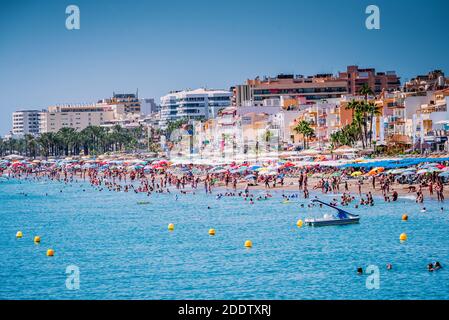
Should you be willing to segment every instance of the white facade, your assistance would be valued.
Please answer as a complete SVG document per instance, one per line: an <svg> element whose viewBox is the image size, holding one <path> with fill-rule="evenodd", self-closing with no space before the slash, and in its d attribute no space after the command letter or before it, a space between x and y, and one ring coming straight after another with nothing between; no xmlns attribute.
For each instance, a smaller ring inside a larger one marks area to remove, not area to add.
<svg viewBox="0 0 449 320"><path fill-rule="evenodd" d="M22 136L26 134L30 134L35 135L39 134L40 111L36 110L21 110L19 111L13 112L12 117L12 123L13 125L12 130L12 134L16 136Z"/></svg>
<svg viewBox="0 0 449 320"><path fill-rule="evenodd" d="M215 118L219 110L230 106L232 93L228 91L218 90L197 89L195 90L175 92L161 97L161 127L166 127L168 122L180 119L199 120Z"/></svg>

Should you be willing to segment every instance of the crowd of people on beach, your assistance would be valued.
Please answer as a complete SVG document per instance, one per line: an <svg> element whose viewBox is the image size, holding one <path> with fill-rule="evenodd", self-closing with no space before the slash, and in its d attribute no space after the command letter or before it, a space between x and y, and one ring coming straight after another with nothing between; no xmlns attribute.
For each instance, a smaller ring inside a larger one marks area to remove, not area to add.
<svg viewBox="0 0 449 320"><path fill-rule="evenodd" d="M17 178L26 178L47 179L65 182L71 182L75 180L87 181L99 191L107 190L119 192L127 192L144 193L149 196L153 193L169 193L174 190L182 194L197 192L201 184L205 193L211 194L214 189L223 189L233 191L224 195L239 195L253 204L255 200L262 200L264 196L254 196L249 190L265 190L267 197L271 197L270 190L298 190L306 200L310 197L309 186L309 179L312 179L312 189L323 193L342 194L339 200L334 198L332 202L335 206L347 206L355 201L355 193L360 199L354 207L374 205L373 193L381 195L385 202L397 201L401 185L398 181L398 177L392 174L362 175L356 177L352 176L354 168L342 170L338 168L322 166L291 167L278 169L276 174L267 175L245 170L233 174L228 170L217 173L212 170L210 166L200 165L201 166L186 165L179 167L168 167L147 172L142 169L130 170L126 168L103 169L97 168L69 168L54 166L37 165L32 167L22 166L0 168L0 175ZM432 198L435 194L437 201L443 202L445 198L444 193L444 182L435 172L433 174L419 176L414 185L410 185L404 189L416 194L416 203L423 204L425 196L424 191ZM244 178L251 174L251 179ZM242 192L236 192L239 188Z"/></svg>

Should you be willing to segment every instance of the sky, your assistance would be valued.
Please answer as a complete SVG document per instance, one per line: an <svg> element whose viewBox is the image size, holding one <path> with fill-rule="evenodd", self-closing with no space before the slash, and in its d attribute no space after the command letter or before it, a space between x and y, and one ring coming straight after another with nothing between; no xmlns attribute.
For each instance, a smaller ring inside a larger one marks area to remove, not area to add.
<svg viewBox="0 0 449 320"><path fill-rule="evenodd" d="M201 87L225 89L257 76L274 76L280 73L290 73L308 75L319 73L337 73L354 64L363 67L374 67L379 71L395 70L403 81L435 69L441 69L449 75L449 0L414 1L410 0L240 0L122 0L39 0L1 0L0 8L0 136L8 133L11 128L11 113L18 109L41 109L53 104L93 102L111 96L113 92L134 92L138 89L140 98L159 98L170 91ZM365 27L366 7L373 4L380 8L380 30L369 30ZM73 4L80 8L80 30L66 29L66 7Z"/></svg>

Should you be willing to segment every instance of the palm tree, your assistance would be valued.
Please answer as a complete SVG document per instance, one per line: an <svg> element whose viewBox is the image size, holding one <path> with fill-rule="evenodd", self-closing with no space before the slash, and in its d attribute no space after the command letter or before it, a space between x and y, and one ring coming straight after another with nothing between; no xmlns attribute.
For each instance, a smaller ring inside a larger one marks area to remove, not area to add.
<svg viewBox="0 0 449 320"><path fill-rule="evenodd" d="M63 151L64 155L67 156L70 154L73 154L73 148L75 144L77 141L77 134L76 130L72 128L65 127L60 129L57 133L57 135L60 141L60 147Z"/></svg>
<svg viewBox="0 0 449 320"><path fill-rule="evenodd" d="M54 134L52 133L42 133L37 140L37 142L40 148L40 152L42 156L43 154L47 160L48 156L53 153L52 147L54 144Z"/></svg>
<svg viewBox="0 0 449 320"><path fill-rule="evenodd" d="M374 95L374 93L371 88L367 83L364 83L360 89L359 92L359 94L364 96L365 102L369 101L368 100L368 96L373 95Z"/></svg>
<svg viewBox="0 0 449 320"><path fill-rule="evenodd" d="M263 135L263 137L266 143L266 151L269 152L270 148L270 141L273 136L273 133L269 130L267 129Z"/></svg>
<svg viewBox="0 0 449 320"><path fill-rule="evenodd" d="M373 125L374 117L382 115L382 113L378 107L372 102L370 102L366 104L367 113L369 114L369 140L370 146L371 146L373 139Z"/></svg>
<svg viewBox="0 0 449 320"><path fill-rule="evenodd" d="M101 153L105 151L106 138L107 134L106 130L102 127L96 126L89 126L81 131L83 151L84 150L84 155Z"/></svg>
<svg viewBox="0 0 449 320"><path fill-rule="evenodd" d="M344 108L347 110L352 110L352 118L354 118L354 116L355 110L359 108L359 102L353 99L353 100L349 102L347 106Z"/></svg>
<svg viewBox="0 0 449 320"><path fill-rule="evenodd" d="M121 151L123 147L127 140L127 138L125 130L120 125L116 125L112 128L112 132L110 133L113 143L113 151Z"/></svg>
<svg viewBox="0 0 449 320"><path fill-rule="evenodd" d="M348 109L352 110L352 118L357 128L360 133L361 140L363 149L365 149L367 137L367 125L366 120L367 118L366 113L367 115L367 110L366 103L362 101L358 101L352 100L346 107L346 109Z"/></svg>
<svg viewBox="0 0 449 320"><path fill-rule="evenodd" d="M305 150L308 146L308 139L312 138L315 134L314 130L310 125L310 123L304 120L303 120L299 122L298 125L293 128L293 129L296 133L304 135L303 136L303 144Z"/></svg>
<svg viewBox="0 0 449 320"><path fill-rule="evenodd" d="M368 133L367 126L368 114L371 114L371 122L372 120L373 114L370 113L370 110L375 110L370 107L368 101L368 97L374 95L374 93L370 86L366 83L364 83L360 89L359 94L364 96L364 103L362 107L364 114L364 118L366 119L364 122L364 129L365 141L368 142ZM371 143L371 139L372 135L370 131L370 145ZM372 123L370 127L372 130Z"/></svg>

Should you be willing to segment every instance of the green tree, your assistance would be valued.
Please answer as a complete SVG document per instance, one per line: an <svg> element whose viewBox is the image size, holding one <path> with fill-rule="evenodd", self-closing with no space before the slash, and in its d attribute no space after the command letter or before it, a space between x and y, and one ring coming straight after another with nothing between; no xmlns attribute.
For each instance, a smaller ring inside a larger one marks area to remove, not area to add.
<svg viewBox="0 0 449 320"><path fill-rule="evenodd" d="M308 140L313 137L315 136L315 132L313 128L310 125L310 123L304 120L303 120L299 122L298 125L293 128L293 130L297 133L302 135L303 137L303 143L304 149L308 148Z"/></svg>

